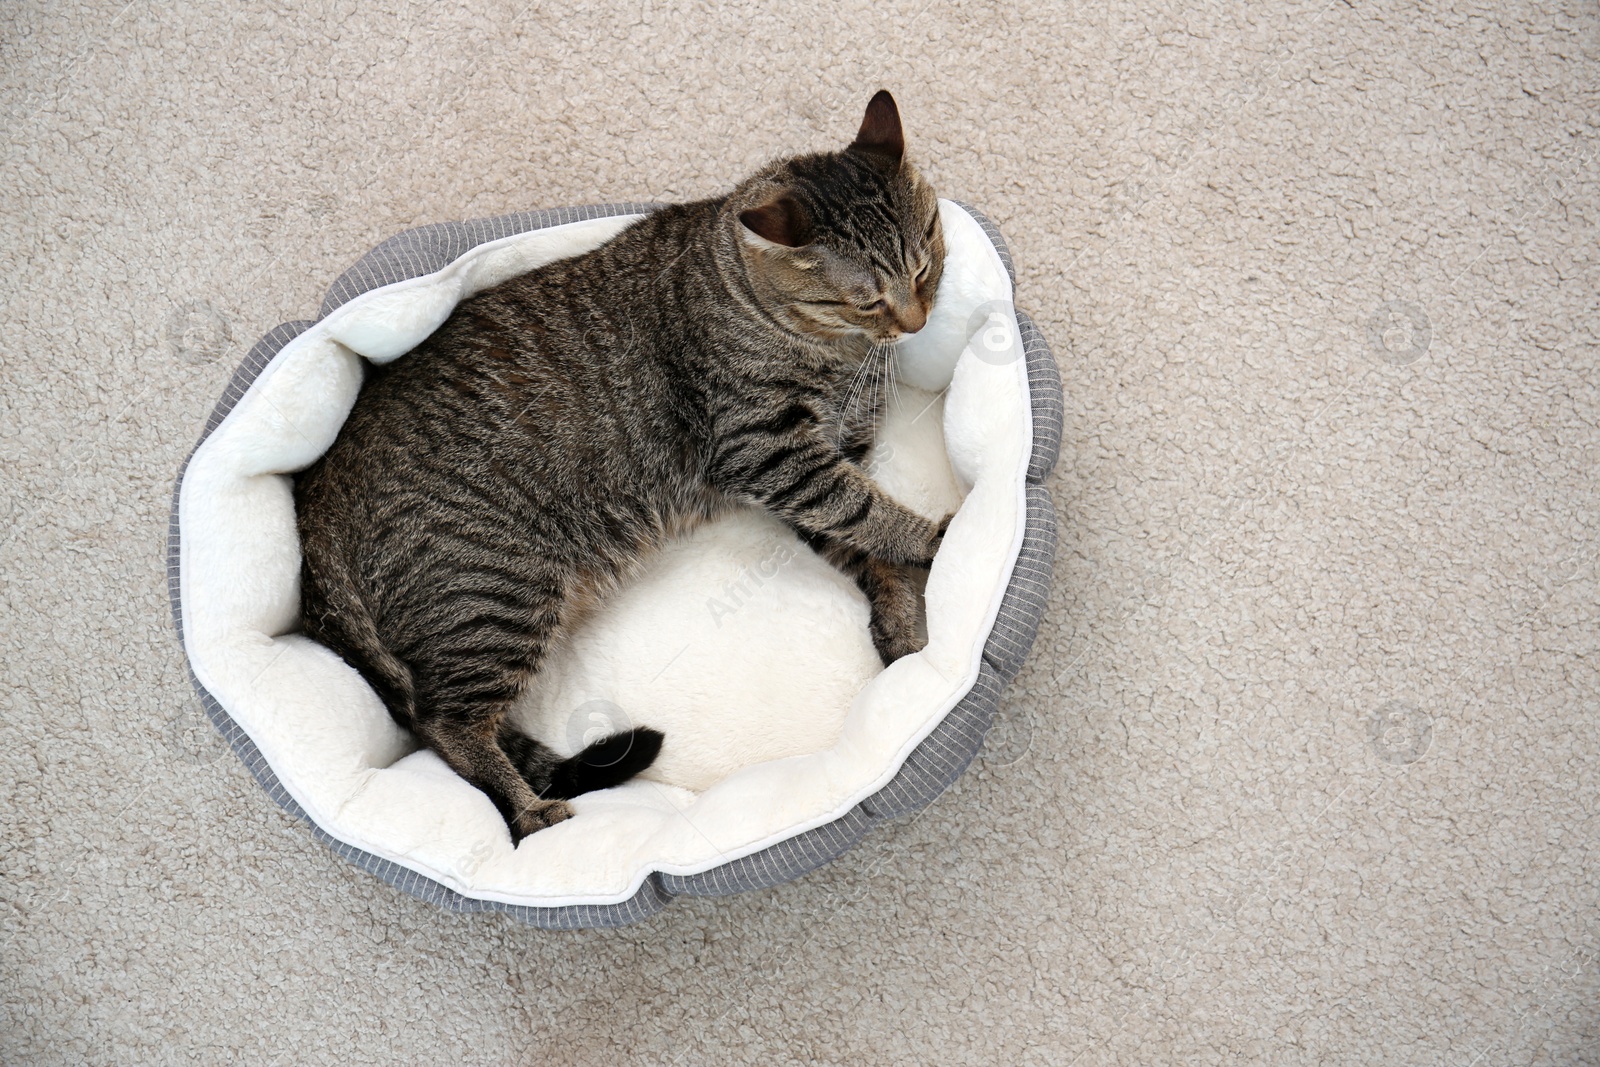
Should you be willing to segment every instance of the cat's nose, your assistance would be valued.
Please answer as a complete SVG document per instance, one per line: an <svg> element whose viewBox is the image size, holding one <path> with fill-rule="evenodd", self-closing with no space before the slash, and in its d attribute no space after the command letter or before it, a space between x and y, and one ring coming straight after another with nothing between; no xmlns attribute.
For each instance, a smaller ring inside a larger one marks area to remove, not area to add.
<svg viewBox="0 0 1600 1067"><path fill-rule="evenodd" d="M927 313L917 300L912 300L903 307L895 307L892 313L896 327L903 333L916 333L925 325L927 318Z"/></svg>

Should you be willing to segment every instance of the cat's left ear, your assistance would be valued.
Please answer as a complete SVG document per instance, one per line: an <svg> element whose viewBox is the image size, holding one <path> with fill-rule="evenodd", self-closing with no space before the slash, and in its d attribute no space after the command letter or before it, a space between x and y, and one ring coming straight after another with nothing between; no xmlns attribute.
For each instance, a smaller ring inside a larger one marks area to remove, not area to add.
<svg viewBox="0 0 1600 1067"><path fill-rule="evenodd" d="M860 130L848 150L863 154L891 170L899 168L904 156L905 146L903 130L897 106L891 94L886 90L879 90L869 102Z"/></svg>
<svg viewBox="0 0 1600 1067"><path fill-rule="evenodd" d="M804 209L792 196L784 194L760 206L742 211L739 216L740 221L747 230L772 243L795 249L808 244L814 239L813 229Z"/></svg>

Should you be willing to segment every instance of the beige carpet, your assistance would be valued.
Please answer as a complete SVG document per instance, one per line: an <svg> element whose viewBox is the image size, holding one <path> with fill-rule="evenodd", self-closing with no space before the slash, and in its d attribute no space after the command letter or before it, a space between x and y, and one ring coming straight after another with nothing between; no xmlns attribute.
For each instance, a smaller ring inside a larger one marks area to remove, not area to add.
<svg viewBox="0 0 1600 1067"><path fill-rule="evenodd" d="M669 3L410 5L393 12L345 0L287 8L113 1L0 11L2 480L0 1061L10 1063L887 1064L1600 1064L1600 428L1600 17L1593 4L1462 3L1426 10L1364 0L986 6L924 2L717 8ZM876 87L898 93L916 152L940 190L990 211L1014 243L1020 298L1058 348L1068 420L1055 492L1062 530L1051 615L984 755L952 793L799 883L727 900L684 900L635 929L560 935L429 909L338 860L274 807L202 723L168 619L163 560L171 479L247 344L279 320L313 316L326 283L375 241L414 224L560 204L711 194L773 154L841 145Z"/></svg>

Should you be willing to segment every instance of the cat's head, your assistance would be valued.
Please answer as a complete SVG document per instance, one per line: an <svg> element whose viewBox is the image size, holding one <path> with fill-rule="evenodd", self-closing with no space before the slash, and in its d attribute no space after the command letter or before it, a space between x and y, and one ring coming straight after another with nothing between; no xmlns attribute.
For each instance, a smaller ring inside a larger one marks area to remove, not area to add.
<svg viewBox="0 0 1600 1067"><path fill-rule="evenodd" d="M932 307L942 273L945 251L936 195L907 158L899 112L889 92L880 91L870 101L857 137L844 151L796 157L769 166L733 195L742 254L757 293L774 316L795 332L825 338L860 336L884 345L922 328Z"/></svg>

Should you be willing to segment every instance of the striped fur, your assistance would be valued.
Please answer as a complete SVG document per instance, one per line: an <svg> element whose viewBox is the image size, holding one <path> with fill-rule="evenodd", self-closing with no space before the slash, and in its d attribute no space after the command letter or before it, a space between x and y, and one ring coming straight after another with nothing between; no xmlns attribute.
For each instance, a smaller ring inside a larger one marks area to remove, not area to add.
<svg viewBox="0 0 1600 1067"><path fill-rule="evenodd" d="M331 450L296 480L305 630L357 667L400 722L496 803L515 840L570 816L565 798L622 781L650 765L664 739L649 729L603 740L567 761L510 727L505 714L560 634L666 539L737 505L757 506L776 515L860 584L872 607L872 636L885 663L918 648L919 580L945 530L885 495L862 468L891 382L893 341L923 325L938 285L944 250L934 194L904 157L899 118L887 93L879 93L849 149L773 163L726 196L656 210L595 251L544 266L466 299L430 338L404 358L373 370Z"/></svg>

